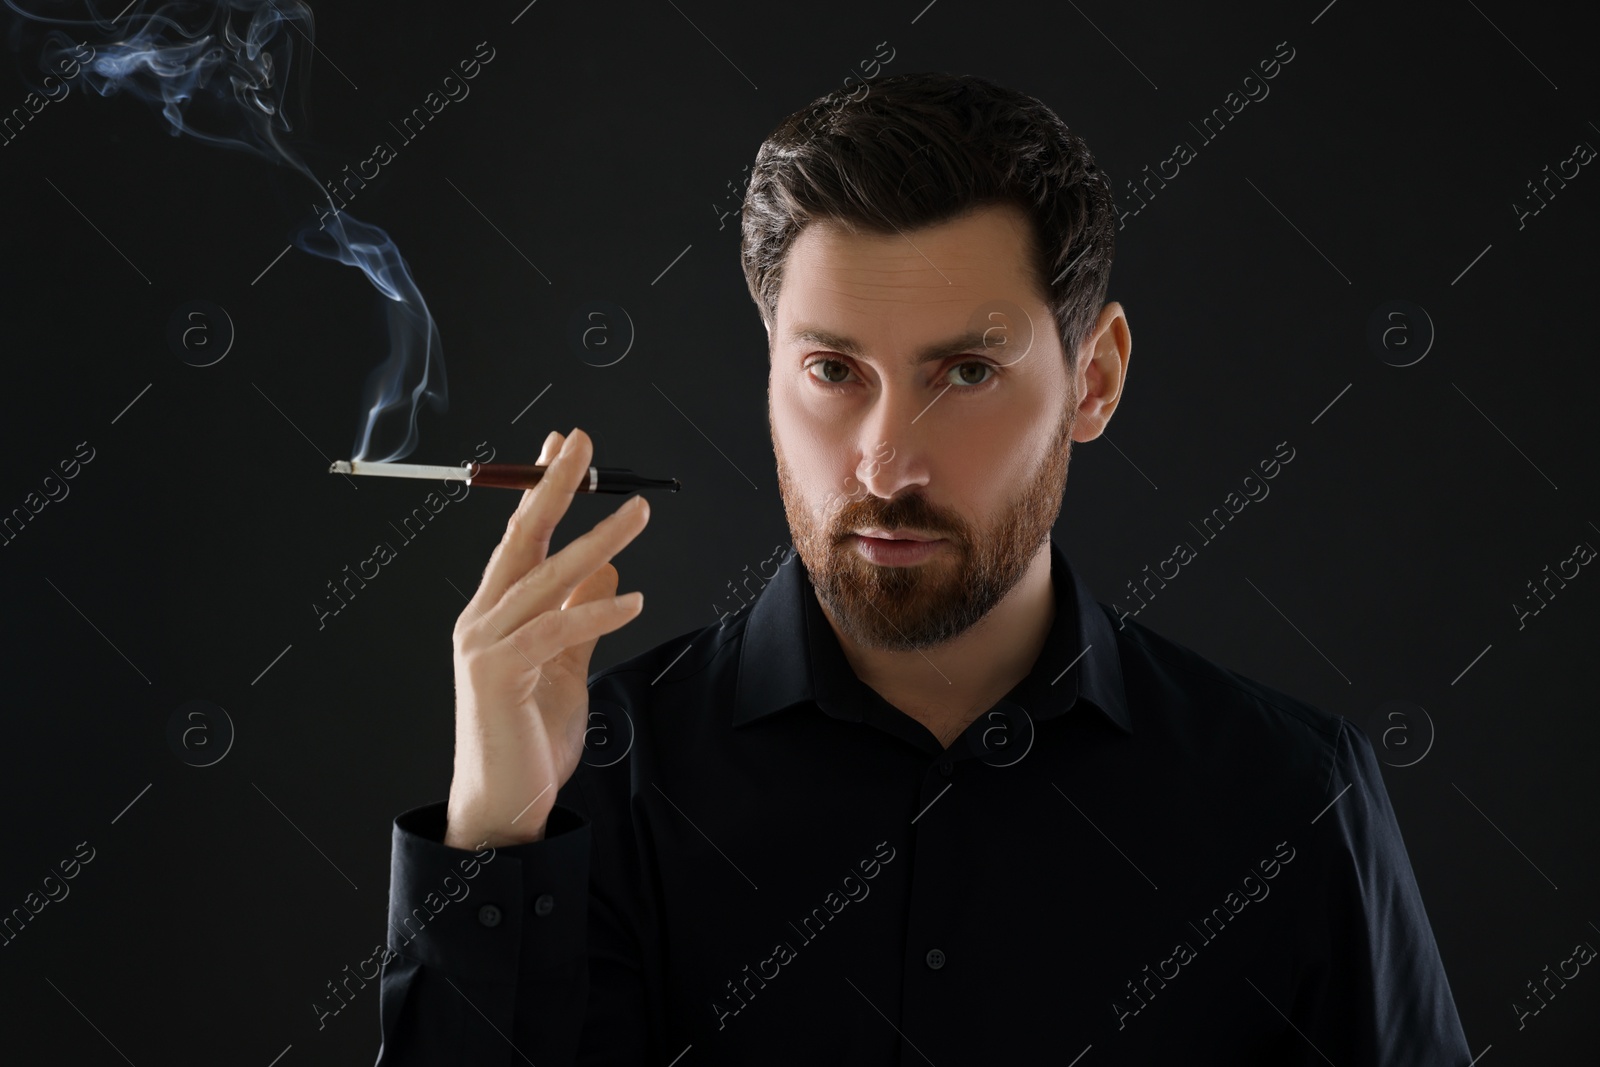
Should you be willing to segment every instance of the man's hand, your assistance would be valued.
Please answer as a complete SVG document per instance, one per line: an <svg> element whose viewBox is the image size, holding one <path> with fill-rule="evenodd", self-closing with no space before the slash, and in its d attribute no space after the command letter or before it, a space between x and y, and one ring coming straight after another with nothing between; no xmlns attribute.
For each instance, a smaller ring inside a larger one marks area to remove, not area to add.
<svg viewBox="0 0 1600 1067"><path fill-rule="evenodd" d="M578 768L587 727L589 662L598 638L627 624L642 611L642 592L615 597L619 574L609 561L641 532L648 519L648 504L637 495L555 555L546 558L554 530L587 475L593 442L576 427L568 439L552 431L537 462L552 464L535 489L525 491L486 567L480 586L456 622L452 636L456 700L456 741L444 844L461 849L503 846L541 840L558 790Z"/></svg>

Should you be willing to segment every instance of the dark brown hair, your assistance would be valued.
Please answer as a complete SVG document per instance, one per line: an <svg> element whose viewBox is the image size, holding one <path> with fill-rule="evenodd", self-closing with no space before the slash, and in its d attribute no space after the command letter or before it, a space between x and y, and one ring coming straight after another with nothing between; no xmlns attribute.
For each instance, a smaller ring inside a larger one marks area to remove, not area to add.
<svg viewBox="0 0 1600 1067"><path fill-rule="evenodd" d="M1070 373L1104 303L1113 255L1115 217L1110 184L1083 141L1042 101L976 76L921 71L881 78L860 98L836 89L786 118L759 148L745 197L741 221L741 259L749 290L769 328L774 324L786 253L805 225L821 218L836 220L852 231L886 235L954 219L979 206L1014 203L1029 217L1033 239L1032 255L1040 288L1055 317Z"/></svg>

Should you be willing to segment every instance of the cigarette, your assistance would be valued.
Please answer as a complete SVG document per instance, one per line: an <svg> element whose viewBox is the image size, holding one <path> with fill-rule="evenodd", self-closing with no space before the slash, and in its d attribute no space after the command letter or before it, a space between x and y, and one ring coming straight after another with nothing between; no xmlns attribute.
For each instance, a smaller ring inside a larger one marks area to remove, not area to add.
<svg viewBox="0 0 1600 1067"><path fill-rule="evenodd" d="M469 463L459 466L446 466L341 460L332 463L328 471L335 474L380 476L419 479L464 481L470 486L529 489L539 484L549 465L497 463ZM675 493L682 487L678 478L660 479L644 477L627 468L590 466L587 478L577 487L576 492L617 494L626 494L645 489L667 489Z"/></svg>

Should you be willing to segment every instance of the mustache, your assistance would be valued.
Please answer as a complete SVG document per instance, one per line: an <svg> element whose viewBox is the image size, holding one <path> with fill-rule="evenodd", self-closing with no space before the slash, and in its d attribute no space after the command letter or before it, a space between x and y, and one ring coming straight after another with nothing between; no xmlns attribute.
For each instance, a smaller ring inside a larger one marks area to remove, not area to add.
<svg viewBox="0 0 1600 1067"><path fill-rule="evenodd" d="M835 516L834 543L842 542L852 536L855 529L863 527L880 527L886 529L906 528L932 534L960 544L965 542L965 528L958 522L944 517L921 496L906 496L881 504L864 499L845 504Z"/></svg>

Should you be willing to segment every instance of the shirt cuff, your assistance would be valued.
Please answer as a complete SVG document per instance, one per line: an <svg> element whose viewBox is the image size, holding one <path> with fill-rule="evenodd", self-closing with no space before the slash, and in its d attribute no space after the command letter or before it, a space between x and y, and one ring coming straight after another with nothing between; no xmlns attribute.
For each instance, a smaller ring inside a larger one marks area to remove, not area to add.
<svg viewBox="0 0 1600 1067"><path fill-rule="evenodd" d="M443 845L447 803L440 802L405 811L393 821L388 926L388 950L464 980L516 984L519 975L567 965L584 954L591 831L588 818L558 803L550 811L544 840L500 848L487 847L475 852Z"/></svg>

